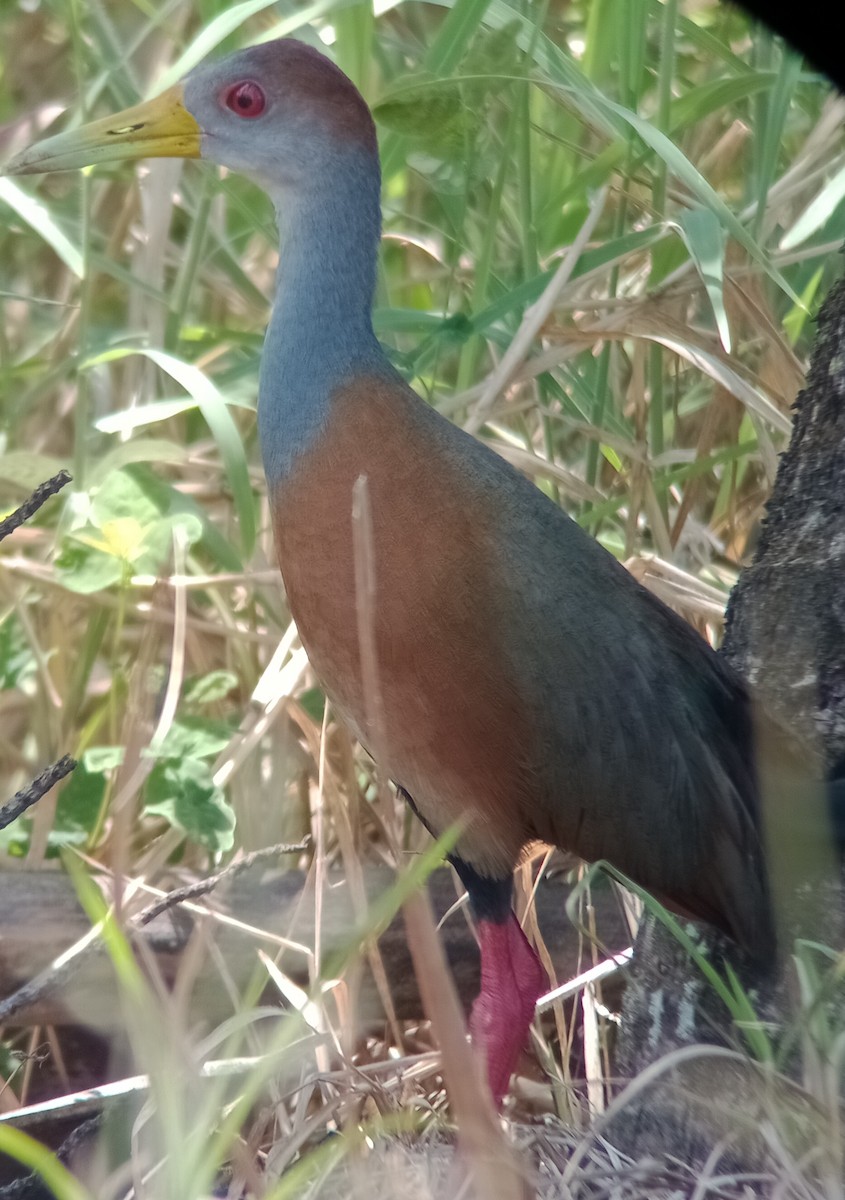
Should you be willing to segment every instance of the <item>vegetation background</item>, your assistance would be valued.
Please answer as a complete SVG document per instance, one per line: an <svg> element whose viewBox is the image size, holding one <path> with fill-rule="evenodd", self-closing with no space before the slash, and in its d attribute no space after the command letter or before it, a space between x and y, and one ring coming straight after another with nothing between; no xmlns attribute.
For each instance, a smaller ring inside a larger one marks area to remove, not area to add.
<svg viewBox="0 0 845 1200"><path fill-rule="evenodd" d="M356 82L376 112L383 160L384 230L375 327L402 372L432 404L491 443L715 641L729 588L752 547L813 336L812 315L838 271L845 215L845 103L789 50L730 6L702 0L596 0L310 3L24 1L0 7L0 158L55 128L123 107L172 83L205 56L285 34L322 46ZM62 858L151 885L204 873L245 851L311 836L310 849L287 859L316 872L390 858L385 826L394 826L407 860L427 843L329 712L297 644L275 566L253 418L258 366L278 256L269 201L248 181L194 163L156 162L140 167L0 182L0 499L8 510L62 466L72 471L73 487L0 548L0 763L8 794L66 751L81 761L72 779L0 836L5 867L58 868ZM266 1070L205 1095L194 1154L183 1151L187 1102L162 1106L162 1195L200 1196L231 1148ZM172 1092L168 1055L196 1064L205 1056L187 1028L153 1034L148 1013L167 1009L115 949L117 970L136 1007L138 1064ZM27 1073L16 1058L26 1035L10 1033L5 1046L6 1106L27 1102ZM339 1025L319 997L317 1024ZM255 1194L289 1194L266 1178Z"/></svg>

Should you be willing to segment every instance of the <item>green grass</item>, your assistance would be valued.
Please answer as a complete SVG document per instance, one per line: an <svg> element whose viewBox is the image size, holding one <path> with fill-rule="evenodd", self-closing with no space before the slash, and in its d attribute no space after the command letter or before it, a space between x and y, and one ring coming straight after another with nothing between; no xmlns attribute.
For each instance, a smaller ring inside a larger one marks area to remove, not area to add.
<svg viewBox="0 0 845 1200"><path fill-rule="evenodd" d="M297 10L264 0L85 5L58 0L31 10L7 5L0 15L0 134L10 154L50 123L68 124L124 106L171 83L204 56L287 33L323 46L360 85L378 120L384 170L384 235L375 319L377 331L403 373L432 404L501 450L670 601L684 580L683 614L718 641L721 603L753 543L814 332L811 317L836 273L845 217L845 139L840 101L788 51L729 6L597 0L562 5L480 0L386 8L319 0ZM105 868L157 882L175 868L199 874L243 849L313 836L305 862L320 880L328 863L358 872L392 820L405 852L426 845L419 827L380 805L372 768L328 713L314 678L300 665L275 565L253 419L258 365L275 265L276 237L270 202L250 183L197 164L152 163L143 168L0 182L0 499L10 509L60 466L72 470L75 485L0 549L0 678L5 689L0 758L9 793L66 751L83 764L59 797L0 835L0 854L39 866L69 846ZM209 1137L248 1128L243 1107L235 1123L204 1114ZM278 712L260 737L251 698ZM285 636L289 671L264 671ZM192 1183L173 1175L167 1193L188 1200ZM76 1195L58 1180L55 1195Z"/></svg>

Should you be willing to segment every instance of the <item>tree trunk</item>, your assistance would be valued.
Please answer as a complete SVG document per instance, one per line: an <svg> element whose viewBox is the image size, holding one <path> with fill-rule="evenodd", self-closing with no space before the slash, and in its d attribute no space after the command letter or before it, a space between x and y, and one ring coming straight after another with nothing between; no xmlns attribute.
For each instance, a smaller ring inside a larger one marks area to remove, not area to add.
<svg viewBox="0 0 845 1200"><path fill-rule="evenodd" d="M816 761L818 778L845 776L845 280L830 291L819 315L817 335L806 386L796 400L791 444L781 461L753 563L744 572L729 601L723 653L750 684L766 711L801 738ZM759 1075L750 1064L712 1051L698 1059L688 1051L675 1057L676 1066L656 1071L656 1081L612 1122L611 1139L635 1156L668 1152L690 1163L702 1163L720 1138L734 1143L728 1159L747 1167L767 1156L757 1131L768 1100ZM680 946L654 918L646 917L640 930L625 1003L618 1059L620 1074L629 1078L672 1051L702 1043L729 1048L743 1045L725 1007ZM754 973L727 940L707 931L700 938L715 966L730 965L753 996L757 1013L781 1026L795 1013L796 983L781 974L767 980ZM816 911L826 915L816 936L834 946L842 945L839 860L823 887L815 888ZM794 1055L786 1067L795 1076L801 1066ZM792 807L791 820L799 826L805 813Z"/></svg>

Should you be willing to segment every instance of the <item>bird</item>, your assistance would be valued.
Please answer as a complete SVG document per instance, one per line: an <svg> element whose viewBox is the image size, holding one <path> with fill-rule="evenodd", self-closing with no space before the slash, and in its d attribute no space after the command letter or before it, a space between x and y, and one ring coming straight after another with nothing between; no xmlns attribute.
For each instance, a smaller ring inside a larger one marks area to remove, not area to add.
<svg viewBox="0 0 845 1200"><path fill-rule="evenodd" d="M777 946L754 738L752 699L743 681L691 626L636 581L618 561L529 480L490 448L435 411L398 373L373 332L372 315L381 226L379 153L373 115L356 87L323 53L296 39L280 38L202 64L158 98L42 141L7 163L7 173L26 174L150 157L201 158L252 178L274 201L281 238L276 291L260 364L257 421L277 553L289 607L314 670L335 709L433 834L459 828L449 858L469 896L481 950L481 985L470 1016L470 1033L484 1056L490 1092L500 1108L548 978L512 909L513 872L527 846L539 841L612 866L684 916L700 919L728 935L755 962L771 960ZM369 619L381 703L374 723L361 643L353 506L363 486L369 518L368 554L375 588Z"/></svg>

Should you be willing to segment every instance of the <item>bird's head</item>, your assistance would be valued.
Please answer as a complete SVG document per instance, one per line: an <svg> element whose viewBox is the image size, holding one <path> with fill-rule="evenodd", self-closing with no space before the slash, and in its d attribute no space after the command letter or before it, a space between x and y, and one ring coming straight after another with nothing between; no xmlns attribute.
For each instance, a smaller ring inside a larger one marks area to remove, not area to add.
<svg viewBox="0 0 845 1200"><path fill-rule="evenodd" d="M367 106L350 80L321 53L302 43L287 38L252 47L195 69L185 79L156 98L109 117L43 140L11 160L4 169L8 174L26 174L79 168L99 163L153 157L203 158L247 175L271 192L325 186L325 168L352 149L376 156L375 129Z"/></svg>

